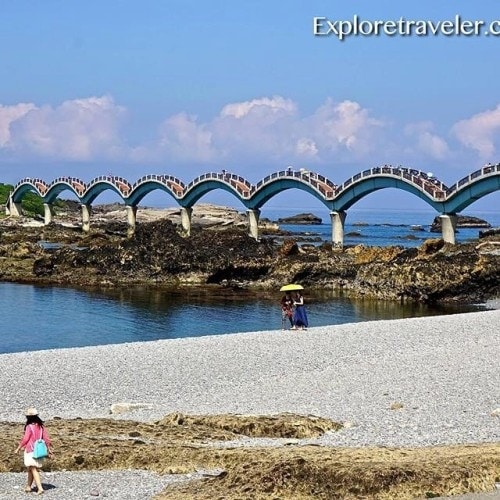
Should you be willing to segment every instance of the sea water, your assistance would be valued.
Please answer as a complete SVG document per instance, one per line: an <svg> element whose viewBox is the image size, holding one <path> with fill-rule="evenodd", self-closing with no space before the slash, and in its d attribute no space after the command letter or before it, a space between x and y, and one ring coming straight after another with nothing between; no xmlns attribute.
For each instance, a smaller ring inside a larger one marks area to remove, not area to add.
<svg viewBox="0 0 500 500"><path fill-rule="evenodd" d="M151 287L132 287L83 290L50 286L39 286L22 284L0 283L0 309L2 313L2 326L0 336L0 353L4 353L165 339L255 331L281 329L280 291L276 290L257 295L243 290L222 290L218 287L192 288L184 291ZM481 309L481 306L439 307L420 304L401 304L396 302L346 298L327 291L320 293L305 290L305 294L310 326L317 326L462 312ZM361 326L358 333L364 334Z"/></svg>
<svg viewBox="0 0 500 500"><path fill-rule="evenodd" d="M416 247L421 245L427 239L441 237L441 233L431 232L430 229L436 213L432 211L418 210L409 211L393 210L362 210L350 209L346 218L344 230L344 245L348 246L361 244L371 246L391 246ZM317 225L294 225L280 224L280 229L294 233L306 234L307 238L313 240L318 238L322 241L332 241L332 229L329 212L324 209L306 209L302 211L312 213L322 219L322 223ZM500 227L500 211L468 211L464 214L483 219L493 227ZM456 235L457 242L464 242L477 240L480 232L486 228L457 228ZM262 216L274 221L300 213L295 209L275 209L262 210Z"/></svg>
<svg viewBox="0 0 500 500"><path fill-rule="evenodd" d="M276 290L257 295L241 290L221 290L217 287L195 288L186 291L141 287L132 288L75 290L68 288L0 283L0 309L2 313L2 326L0 334L0 353L163 339L253 331L281 329L280 292ZM358 322L470 311L479 309L474 306L463 306L454 308L346 298L327 291L321 294L306 291L306 303L311 326ZM436 213L430 211L349 210L346 232L357 231L359 236L346 236L345 244L417 246L429 237L439 237L439 233L430 233L429 228ZM323 219L323 224L312 226L281 226L292 232L306 231L326 241L331 241L331 228L328 211L310 210ZM262 216L275 219L300 213L297 209L272 209L264 211ZM484 219L493 226L500 227L500 212L466 212ZM477 238L479 229L460 229L456 238L460 241ZM410 234L418 239L404 237ZM411 226L421 226L420 231Z"/></svg>

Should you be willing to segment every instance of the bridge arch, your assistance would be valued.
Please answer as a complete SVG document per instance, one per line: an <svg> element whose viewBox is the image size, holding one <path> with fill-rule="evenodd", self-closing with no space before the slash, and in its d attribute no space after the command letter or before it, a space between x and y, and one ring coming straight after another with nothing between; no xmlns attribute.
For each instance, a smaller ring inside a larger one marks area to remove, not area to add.
<svg viewBox="0 0 500 500"><path fill-rule="evenodd" d="M146 195L156 190L163 191L171 195L178 203L184 192L185 186L181 180L173 176L165 175L153 175L144 176L136 181L131 188L130 193L127 197L126 200L127 205L136 206L139 204Z"/></svg>
<svg viewBox="0 0 500 500"><path fill-rule="evenodd" d="M488 172L484 176L474 175L482 171L477 171L462 179L448 190L448 197L446 203L446 211L450 213L456 213L460 212L476 201L487 195L500 190L500 169L496 169Z"/></svg>
<svg viewBox="0 0 500 500"><path fill-rule="evenodd" d="M181 207L183 226L189 227L192 207L199 199L212 190L221 189L231 194L247 208L250 224L254 226L255 234L261 207L279 193L295 188L310 194L331 210L331 216L343 224L346 210L370 193L386 188L394 188L406 191L420 198L448 220L450 242L454 239L453 219L457 213L484 196L500 189L500 162L494 165L488 164L465 177L449 188L434 176L417 170L386 165L365 170L351 177L339 186L320 174L301 169L297 171L290 168L269 175L254 185L242 177L224 170L218 173L206 173L196 178L187 185L175 177L168 175L150 175L142 177L133 185L123 178L110 175L97 177L87 184L74 177L59 177L49 184L39 178L25 178L18 182L10 196L7 211L12 215L21 215L20 203L27 192L31 191L40 196L45 204L46 222L51 220L51 205L63 190L73 192L82 204L83 229L88 226L91 203L105 190L114 191L124 202L127 208L129 225L135 225L135 215L138 203L151 191L159 189L169 193Z"/></svg>
<svg viewBox="0 0 500 500"><path fill-rule="evenodd" d="M24 178L17 183L14 187L12 195L12 201L15 203L21 203L26 193L31 192L35 193L43 198L48 190L48 185L41 179Z"/></svg>
<svg viewBox="0 0 500 500"><path fill-rule="evenodd" d="M190 208L207 193L216 189L221 189L231 194L248 208L252 208L248 204L248 199L251 193L252 185L243 178L235 174L221 173L207 173L196 178L186 186L184 194L180 200L181 206Z"/></svg>
<svg viewBox="0 0 500 500"><path fill-rule="evenodd" d="M101 176L92 180L87 186L85 193L80 198L82 204L91 205L96 198L103 192L107 190L111 190L119 195L125 203L127 197L131 190L131 186L129 182L123 178L111 176Z"/></svg>
<svg viewBox="0 0 500 500"><path fill-rule="evenodd" d="M67 190L74 194L79 200L85 191L86 187L85 183L81 180L68 177L61 177L51 182L43 199L45 203L54 203L61 193Z"/></svg>
<svg viewBox="0 0 500 500"><path fill-rule="evenodd" d="M374 176L367 178L362 178L350 184L344 189L340 191L331 205L334 211L345 211L352 207L357 202L366 196L381 189L388 188L397 188L408 192L418 197L427 203L438 212L442 212L444 208L444 203L431 198L428 194L422 191L419 187L406 180L393 177L386 174L380 174L380 176Z"/></svg>
<svg viewBox="0 0 500 500"><path fill-rule="evenodd" d="M251 208L258 209L262 208L268 201L278 194L289 189L298 189L307 192L324 204L329 209L331 205L329 198L332 198L335 191L335 186L332 182L323 177L322 178L330 184L325 184L329 189L320 190L318 185L311 176L309 172L280 171L270 175L258 182L253 191L248 203Z"/></svg>

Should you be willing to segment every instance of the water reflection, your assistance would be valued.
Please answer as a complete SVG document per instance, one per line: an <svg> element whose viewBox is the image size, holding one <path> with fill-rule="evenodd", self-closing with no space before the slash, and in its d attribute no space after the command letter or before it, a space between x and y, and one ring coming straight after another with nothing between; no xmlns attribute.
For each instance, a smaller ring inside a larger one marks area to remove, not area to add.
<svg viewBox="0 0 500 500"><path fill-rule="evenodd" d="M4 314L4 327L0 336L0 352L16 352L43 349L105 344L277 329L281 329L280 292L265 291L258 293L241 290L224 290L216 287L194 288L179 290L139 287L79 290L64 288L0 283L0 306ZM316 292L305 295L311 326L319 326L372 320L401 318L470 311L479 309L472 306L456 308L444 307L431 307L419 304L402 304L364 299L356 300L340 296L326 289L323 293Z"/></svg>

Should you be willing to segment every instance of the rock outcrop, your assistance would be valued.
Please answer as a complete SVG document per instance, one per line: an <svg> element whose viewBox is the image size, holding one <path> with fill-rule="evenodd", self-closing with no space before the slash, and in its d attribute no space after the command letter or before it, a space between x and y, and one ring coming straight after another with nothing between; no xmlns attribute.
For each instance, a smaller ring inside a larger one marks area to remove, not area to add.
<svg viewBox="0 0 500 500"><path fill-rule="evenodd" d="M480 218L470 216L460 215L460 213L457 217L457 228L490 228L491 226L488 222ZM433 232L441 232L441 220L439 216L434 218L429 231Z"/></svg>
<svg viewBox="0 0 500 500"><path fill-rule="evenodd" d="M299 225L307 225L309 224L314 225L318 225L322 223L322 219L311 213L302 213L292 216L278 219L278 224Z"/></svg>
<svg viewBox="0 0 500 500"><path fill-rule="evenodd" d="M493 228L482 231L479 231L479 237L480 239L485 238L492 236L500 236L500 228Z"/></svg>
<svg viewBox="0 0 500 500"><path fill-rule="evenodd" d="M171 286L210 285L278 290L283 283L298 282L309 288L338 289L349 295L404 301L437 302L455 301L476 302L500 295L500 256L495 245L447 245L441 239L427 241L418 249L405 249L401 247L367 247L360 245L335 253L328 242L318 246L299 246L289 237L281 247L270 237L258 242L247 236L246 229L228 228L222 232L202 228L193 228L190 238L183 237L172 220L163 219L139 225L133 238L126 238L126 224L121 222L94 229L87 236L76 229L55 224L35 227L3 226L0 241L0 280L76 286L128 286L134 284Z"/></svg>

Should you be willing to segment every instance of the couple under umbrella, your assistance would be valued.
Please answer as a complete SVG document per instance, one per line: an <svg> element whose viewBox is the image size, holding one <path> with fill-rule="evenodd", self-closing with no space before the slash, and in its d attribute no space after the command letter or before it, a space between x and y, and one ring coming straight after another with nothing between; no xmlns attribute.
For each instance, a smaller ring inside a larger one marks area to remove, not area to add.
<svg viewBox="0 0 500 500"><path fill-rule="evenodd" d="M297 284L289 284L280 288L280 291L284 291L285 295L282 300L282 310L283 314L282 319L282 328L284 329L285 322L287 317L289 318L291 325L291 329L306 329L308 326L308 320L302 293L303 287Z"/></svg>

